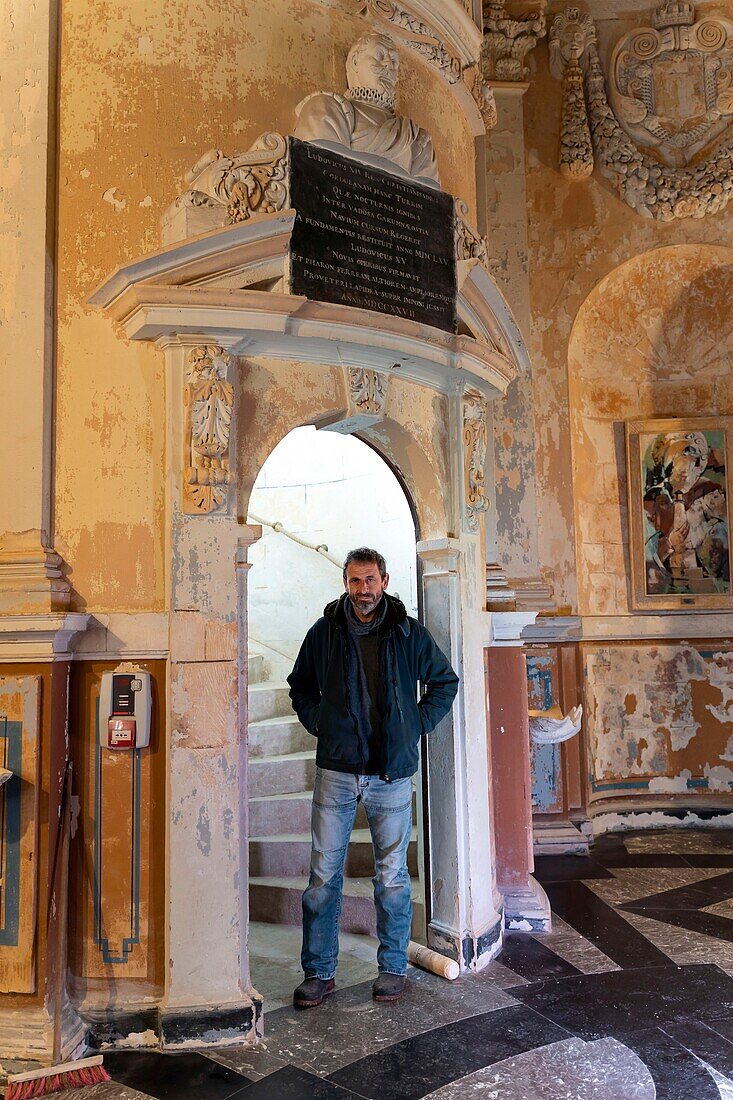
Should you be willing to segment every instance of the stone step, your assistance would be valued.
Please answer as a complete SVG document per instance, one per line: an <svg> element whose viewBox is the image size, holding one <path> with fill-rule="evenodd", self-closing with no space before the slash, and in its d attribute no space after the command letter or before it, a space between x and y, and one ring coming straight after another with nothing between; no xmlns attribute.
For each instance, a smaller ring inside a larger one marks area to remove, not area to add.
<svg viewBox="0 0 733 1100"><path fill-rule="evenodd" d="M270 757L252 758L249 762L249 798L313 791L315 779L315 751L292 753Z"/></svg>
<svg viewBox="0 0 733 1100"><path fill-rule="evenodd" d="M310 829L312 795L311 790L249 798L249 827L250 835L259 836L268 836L291 833L308 833ZM360 802L357 807L354 828L368 828L364 802ZM413 791L413 821L416 813L416 795Z"/></svg>
<svg viewBox="0 0 733 1100"><path fill-rule="evenodd" d="M256 683L261 683L265 677L265 665L263 654L249 653L247 659L248 686L252 686Z"/></svg>
<svg viewBox="0 0 733 1100"><path fill-rule="evenodd" d="M308 833L310 829L312 792L307 791L253 798L249 799L249 823L250 835L265 837L279 834ZM363 803L357 806L355 828L367 828L367 821Z"/></svg>
<svg viewBox="0 0 733 1100"><path fill-rule="evenodd" d="M315 751L316 739L304 729L293 713L289 715L266 719L254 722L250 721L248 726L249 754L250 759L287 754L292 752Z"/></svg>
<svg viewBox="0 0 733 1100"><path fill-rule="evenodd" d="M249 846L250 876L255 877L307 876L310 868L311 838L308 833L295 833L269 836L250 836ZM346 854L345 876L351 878L370 877L374 872L373 851L369 829L354 829ZM408 867L412 876L417 876L417 850L416 829L413 834L408 850Z"/></svg>
<svg viewBox="0 0 733 1100"><path fill-rule="evenodd" d="M248 722L256 722L275 717L293 715L292 705L289 696L289 687L286 682L268 682L251 684L248 690Z"/></svg>
<svg viewBox="0 0 733 1100"><path fill-rule="evenodd" d="M301 897L307 882L307 877L282 876L278 877L250 877L249 890L250 920L268 923L300 926L302 921ZM369 879L347 878L344 882L343 899L340 922L340 931L376 937L376 922L372 884ZM412 938L424 943L424 906L419 882L414 878L412 887L413 903Z"/></svg>

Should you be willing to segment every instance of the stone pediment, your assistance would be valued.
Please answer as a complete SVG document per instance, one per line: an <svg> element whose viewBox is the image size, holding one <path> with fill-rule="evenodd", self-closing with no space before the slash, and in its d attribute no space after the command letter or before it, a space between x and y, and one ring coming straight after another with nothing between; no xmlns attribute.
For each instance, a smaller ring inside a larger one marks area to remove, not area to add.
<svg viewBox="0 0 733 1100"><path fill-rule="evenodd" d="M340 363L355 368L397 371L404 377L448 394L467 383L489 397L504 393L527 354L515 323L487 268L487 243L468 222L466 204L432 188L419 187L391 171L388 177L365 164L277 134L266 134L247 152L231 158L216 150L202 157L187 178L189 187L164 216L166 248L121 267L93 295L90 303L106 309L132 339L164 342L183 337L226 346L231 354ZM293 183L290 160L297 152L304 176L313 167L317 173L305 187ZM334 253L333 240L352 250L351 258ZM331 185L333 202L319 207L322 191ZM304 246L302 238L307 225L314 231ZM352 204L361 202L361 212L351 218ZM355 192L344 197L353 174ZM327 248L318 237L327 229ZM312 204L306 218L303 202Z"/></svg>
<svg viewBox="0 0 733 1100"><path fill-rule="evenodd" d="M478 258L468 257L459 261L458 333L446 332L403 318L338 304L313 301L285 290L287 259L295 211L288 209L201 234L120 267L90 298L90 303L107 311L130 339L165 343L182 337L212 343L225 341L230 354L314 361L399 372L400 376L443 392L455 392L462 383L470 383L487 396L503 395L516 373L519 361L527 353L505 300Z"/></svg>

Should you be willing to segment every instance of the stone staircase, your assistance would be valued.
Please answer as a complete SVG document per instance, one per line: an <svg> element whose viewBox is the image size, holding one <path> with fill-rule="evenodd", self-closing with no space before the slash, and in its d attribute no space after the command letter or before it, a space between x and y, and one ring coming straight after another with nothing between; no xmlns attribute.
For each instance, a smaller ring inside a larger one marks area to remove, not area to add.
<svg viewBox="0 0 733 1100"><path fill-rule="evenodd" d="M292 711L287 684L264 680L266 665L261 655L249 656L249 796L250 918L258 922L299 925L301 921L301 896L309 874L311 801L315 774L315 743ZM341 931L375 936L376 932L371 878L373 874L373 850L363 805L359 805L346 861ZM424 920L418 880L416 829L408 849L408 864L413 881L413 938L420 937Z"/></svg>

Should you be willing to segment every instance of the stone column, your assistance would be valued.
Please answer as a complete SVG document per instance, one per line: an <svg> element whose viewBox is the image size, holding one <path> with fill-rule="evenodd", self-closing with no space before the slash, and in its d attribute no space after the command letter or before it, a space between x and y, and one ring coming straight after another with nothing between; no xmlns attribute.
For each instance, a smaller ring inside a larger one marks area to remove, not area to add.
<svg viewBox="0 0 733 1100"><path fill-rule="evenodd" d="M262 1002L250 987L247 945L246 766L246 551L259 532L239 524L227 470L233 414L229 402L233 368L222 344L182 338L165 341L168 386L170 541L170 649L171 671L168 846L169 983L161 1013L161 1027L164 1046L243 1041L258 1033ZM194 421L215 423L222 434L219 458L214 463L197 451ZM210 420L193 404L213 398L206 380L222 383L213 396L223 404Z"/></svg>
<svg viewBox="0 0 733 1100"><path fill-rule="evenodd" d="M0 455L5 476L0 479L0 614L47 614L69 606L69 585L61 575L60 560L52 548L51 484L52 480L53 404L56 159L55 154L55 86L57 59L56 5L49 0L10 0L5 6L5 32L0 43L0 60L3 76L3 115L0 130L0 155L4 168L0 232L4 267L0 281L0 358L4 366L3 415L6 426L0 437Z"/></svg>
<svg viewBox="0 0 733 1100"><path fill-rule="evenodd" d="M545 892L531 875L534 868L527 679L526 664L520 637L523 627L533 622L537 614L505 612L492 615L492 642L485 652L486 682L490 731L491 761L491 796L493 812L493 831L496 854L497 885L504 898L504 921L506 930L550 931L550 906Z"/></svg>
<svg viewBox="0 0 733 1100"><path fill-rule="evenodd" d="M481 559L474 546L462 545L468 540L447 538L417 544L422 567L425 623L461 678L459 693L451 712L428 737L428 770L430 914L427 942L435 949L458 960L462 968L480 969L499 949L501 932L500 900L495 887L488 798L489 783L483 681L481 666L482 630L488 630L488 615L477 610L468 593L472 589L467 572L467 557L474 572Z"/></svg>
<svg viewBox="0 0 733 1100"><path fill-rule="evenodd" d="M540 558L537 539L537 498L532 365L526 356L503 401L493 405L493 457L496 515L491 522L492 538L487 547L487 557L497 600L522 600L522 589L526 584L530 601L537 599ZM509 302L527 348L531 332L529 284L526 166L523 117L523 97L529 85L523 80L504 81L490 78L497 105L498 121L487 147L487 229L491 272Z"/></svg>

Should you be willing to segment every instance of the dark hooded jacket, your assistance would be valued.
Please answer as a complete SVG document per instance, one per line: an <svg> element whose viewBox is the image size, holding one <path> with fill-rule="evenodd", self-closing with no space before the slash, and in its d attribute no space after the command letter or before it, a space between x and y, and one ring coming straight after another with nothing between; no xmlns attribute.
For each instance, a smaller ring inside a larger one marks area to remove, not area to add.
<svg viewBox="0 0 733 1100"><path fill-rule="evenodd" d="M449 710L457 691L458 679L449 662L425 627L408 615L401 600L384 593L387 609L379 631L379 679L383 687L378 701L382 722L381 744L376 748L380 777L393 780L411 776L417 770L420 735L431 732ZM321 768L364 775L369 754L357 716L355 702L350 698L348 661L353 659L348 642L345 603L347 596L343 595L325 607L324 614L308 631L288 680L293 706L302 725L318 739L316 763ZM422 684L422 694L418 703L417 684Z"/></svg>

